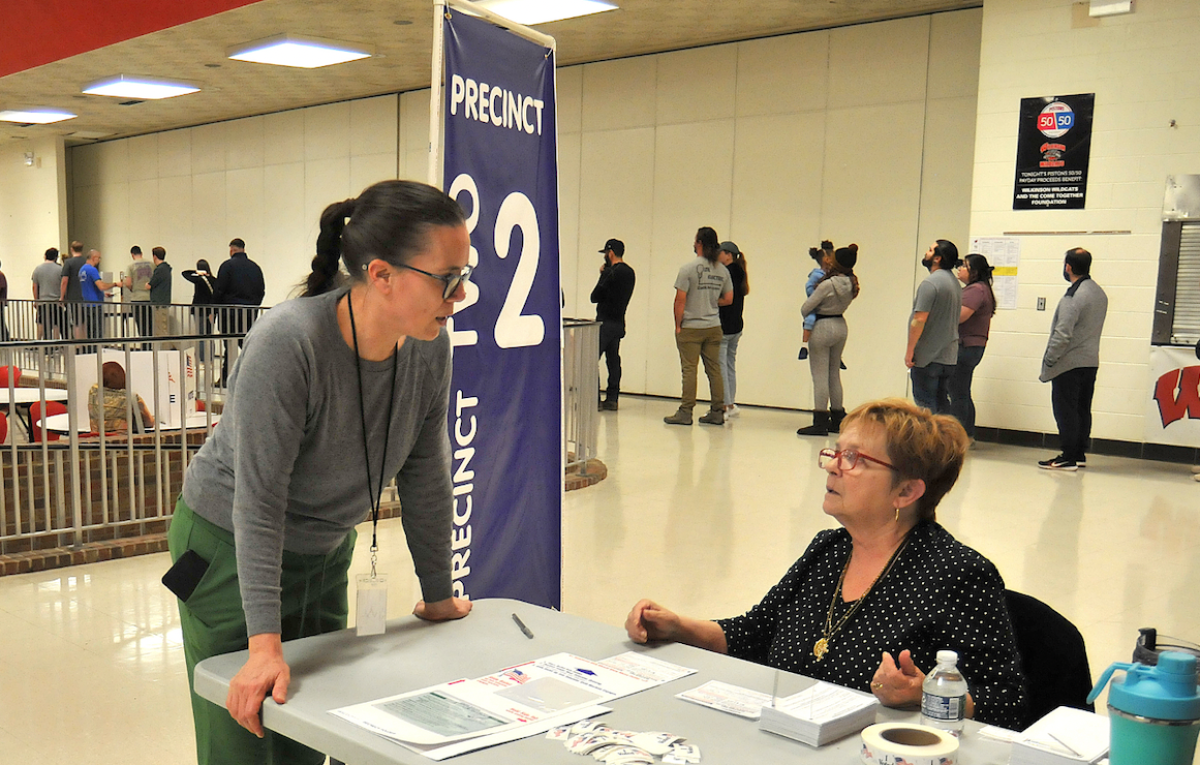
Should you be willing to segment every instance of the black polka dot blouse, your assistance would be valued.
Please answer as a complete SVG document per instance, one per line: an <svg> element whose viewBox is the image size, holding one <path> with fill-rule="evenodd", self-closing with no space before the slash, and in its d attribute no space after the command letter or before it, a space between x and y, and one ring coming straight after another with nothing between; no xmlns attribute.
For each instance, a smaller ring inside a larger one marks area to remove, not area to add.
<svg viewBox="0 0 1200 765"><path fill-rule="evenodd" d="M845 528L819 532L804 554L754 608L741 617L719 620L732 656L868 692L884 650L896 657L902 649L909 649L917 666L926 674L935 667L937 650L955 650L975 704L975 720L1012 729L1021 723L1026 697L1013 633L1004 602L1004 583L994 565L977 552L962 544L937 523L926 522L911 530L909 542L886 577L877 582L855 614L829 639L828 653L818 663L812 646L820 639L837 583L851 551L851 538ZM833 616L834 625L852 604L838 599Z"/></svg>

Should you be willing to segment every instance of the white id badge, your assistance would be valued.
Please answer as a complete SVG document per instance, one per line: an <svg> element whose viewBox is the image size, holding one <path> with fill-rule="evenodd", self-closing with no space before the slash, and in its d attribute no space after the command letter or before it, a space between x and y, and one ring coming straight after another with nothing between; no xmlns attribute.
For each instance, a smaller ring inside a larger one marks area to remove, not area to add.
<svg viewBox="0 0 1200 765"><path fill-rule="evenodd" d="M366 636L384 634L387 614L387 575L359 574L357 578L357 597L356 620L357 637Z"/></svg>

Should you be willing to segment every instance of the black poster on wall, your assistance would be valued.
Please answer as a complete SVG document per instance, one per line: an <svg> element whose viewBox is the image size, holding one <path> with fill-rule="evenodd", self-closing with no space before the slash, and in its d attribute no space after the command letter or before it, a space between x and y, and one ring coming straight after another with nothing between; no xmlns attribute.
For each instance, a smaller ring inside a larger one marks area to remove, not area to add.
<svg viewBox="0 0 1200 765"><path fill-rule="evenodd" d="M1086 192L1094 107L1094 94L1077 94L1066 96L1023 98L1021 102L1013 202L1013 210L1044 209L1085 209Z"/></svg>

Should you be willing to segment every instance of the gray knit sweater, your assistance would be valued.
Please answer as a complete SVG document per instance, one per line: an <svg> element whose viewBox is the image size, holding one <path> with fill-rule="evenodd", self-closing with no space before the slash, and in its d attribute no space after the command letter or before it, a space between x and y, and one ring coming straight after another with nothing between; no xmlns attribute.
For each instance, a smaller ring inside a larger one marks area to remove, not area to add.
<svg viewBox="0 0 1200 765"><path fill-rule="evenodd" d="M234 534L240 584L249 635L280 632L280 570L283 549L300 554L325 554L336 548L355 525L367 518L380 475L397 477L405 535L426 602L451 597L450 550L452 501L447 416L451 370L449 338L444 331L435 341L406 340L399 351L395 403L386 463L381 468L393 361L361 361L372 484L368 490L355 355L340 333L335 309L344 289L314 297L290 300L266 312L249 333L230 380L230 394L219 425L188 467L183 488L184 500L197 514Z"/></svg>

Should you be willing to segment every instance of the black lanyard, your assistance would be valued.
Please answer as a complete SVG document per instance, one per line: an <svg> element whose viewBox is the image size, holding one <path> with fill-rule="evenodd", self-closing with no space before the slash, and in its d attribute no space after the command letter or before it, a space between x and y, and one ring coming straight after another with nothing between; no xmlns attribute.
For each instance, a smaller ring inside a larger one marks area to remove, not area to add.
<svg viewBox="0 0 1200 765"><path fill-rule="evenodd" d="M359 392L360 415L367 480L368 499L371 503L372 515L371 574L373 579L376 575L377 531L378 515L381 501L392 420L396 395L395 391L397 378L399 346L394 349L392 377L381 467L377 491L372 495L372 475L368 444L364 390L351 292L347 292L347 300L353 340Z"/></svg>

